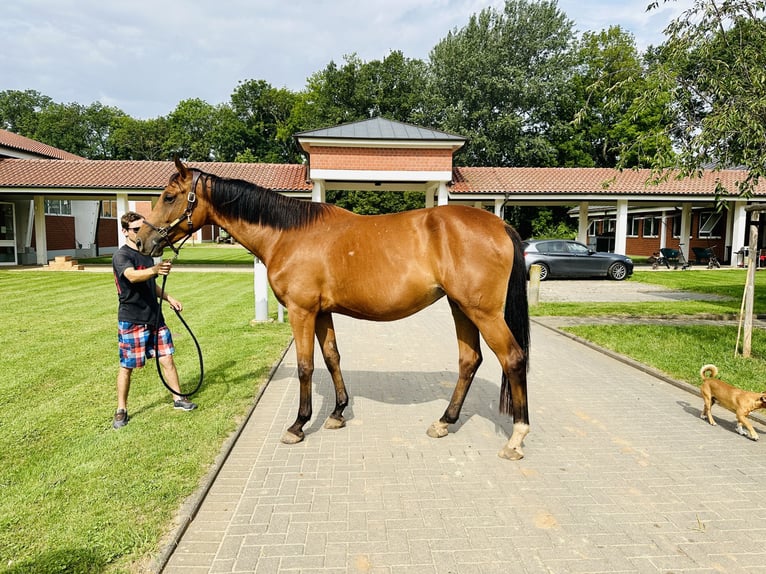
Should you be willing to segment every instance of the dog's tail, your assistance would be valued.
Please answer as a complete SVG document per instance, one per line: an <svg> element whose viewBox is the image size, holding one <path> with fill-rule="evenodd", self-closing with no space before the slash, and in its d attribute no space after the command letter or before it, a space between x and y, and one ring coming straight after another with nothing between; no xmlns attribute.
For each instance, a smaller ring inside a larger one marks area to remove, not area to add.
<svg viewBox="0 0 766 574"><path fill-rule="evenodd" d="M713 364L706 364L701 367L700 371L700 375L703 380L713 378L717 378L718 374L718 368Z"/></svg>

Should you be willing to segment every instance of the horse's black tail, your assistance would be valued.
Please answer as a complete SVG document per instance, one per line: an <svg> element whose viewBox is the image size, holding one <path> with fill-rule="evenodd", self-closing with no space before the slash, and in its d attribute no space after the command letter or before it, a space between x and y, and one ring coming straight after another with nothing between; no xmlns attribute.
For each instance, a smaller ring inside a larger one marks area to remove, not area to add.
<svg viewBox="0 0 766 574"><path fill-rule="evenodd" d="M506 226L506 230L512 242L514 250L513 262L506 295L504 318L523 354L523 369L521 375L523 379L524 391L524 399L526 403L526 373L529 364L530 330L529 311L527 295L527 275L521 238L513 227ZM510 384L505 373L503 373L501 386L500 407L500 412L508 415L513 414L515 420L523 413L523 418L527 417L527 404L518 405L514 408L511 393Z"/></svg>

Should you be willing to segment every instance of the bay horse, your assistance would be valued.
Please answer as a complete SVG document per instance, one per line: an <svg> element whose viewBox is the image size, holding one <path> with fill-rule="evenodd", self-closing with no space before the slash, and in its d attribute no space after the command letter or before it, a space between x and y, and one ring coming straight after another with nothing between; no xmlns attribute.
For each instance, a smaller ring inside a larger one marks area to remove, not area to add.
<svg viewBox="0 0 766 574"><path fill-rule="evenodd" d="M345 426L343 412L349 400L341 370L332 313L375 321L391 321L413 315L446 295L456 327L459 355L459 372L456 386L443 416L428 427L427 434L435 439L448 434L448 425L455 423L481 360L480 334L497 357L503 371L499 401L500 413L513 415L513 433L498 455L514 461L523 458L522 443L529 430L527 394L527 369L529 346L529 324L525 266L519 234L494 214L473 207L449 205L376 216L358 215L333 205L296 199L242 180L224 178L188 167L176 158L177 173L173 174L135 241L141 253L157 256L207 223L220 226L266 265L269 283L278 301L287 309L297 356L300 398L297 419L284 433L281 441L290 445L304 439L303 427L312 417L312 383L315 335L335 388L336 406L323 426L331 430Z"/></svg>

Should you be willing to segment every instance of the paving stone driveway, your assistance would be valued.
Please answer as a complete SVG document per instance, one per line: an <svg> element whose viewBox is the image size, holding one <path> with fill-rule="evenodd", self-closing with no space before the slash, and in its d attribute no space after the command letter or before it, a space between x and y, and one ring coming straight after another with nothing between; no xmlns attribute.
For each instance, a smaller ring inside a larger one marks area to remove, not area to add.
<svg viewBox="0 0 766 574"><path fill-rule="evenodd" d="M732 416L718 409L718 428L699 420L701 399L535 322L529 379L532 431L526 442L526 458L514 463L495 455L510 433L510 422L497 413L499 366L488 350L454 432L439 440L426 437L425 428L443 413L456 380L456 343L448 305L443 301L413 317L393 323L371 323L336 317L338 339L351 400L346 429L330 431L321 427L334 402L328 372L320 367L315 374L314 413L304 442L289 447L278 442L282 431L294 420L297 407L297 370L293 349L288 351L163 572L167 574L226 573L322 573L449 574L609 572L662 573L763 572L766 564L766 444L752 442L736 434ZM549 282L568 291L576 282Z"/></svg>

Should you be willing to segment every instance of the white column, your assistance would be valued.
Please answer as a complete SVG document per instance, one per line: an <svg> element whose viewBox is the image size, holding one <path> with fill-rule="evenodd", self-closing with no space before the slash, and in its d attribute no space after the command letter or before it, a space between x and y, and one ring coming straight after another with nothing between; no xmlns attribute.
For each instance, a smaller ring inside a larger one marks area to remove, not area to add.
<svg viewBox="0 0 766 574"><path fill-rule="evenodd" d="M438 205L448 205L448 193L447 182L441 181L443 182L439 182L438 195Z"/></svg>
<svg viewBox="0 0 766 574"><path fill-rule="evenodd" d="M680 239L681 249L687 261L689 260L689 246L691 226L691 203L685 203L682 205Z"/></svg>
<svg viewBox="0 0 766 574"><path fill-rule="evenodd" d="M123 233L120 232L121 226L121 218L126 212L130 211L129 204L128 195L123 193L118 193L116 197L117 220L118 240L118 247L122 247L125 243L126 239Z"/></svg>
<svg viewBox="0 0 766 574"><path fill-rule="evenodd" d="M45 216L45 200L44 196L34 196L34 223L35 233L36 255L37 264L43 265L47 264L47 242Z"/></svg>
<svg viewBox="0 0 766 574"><path fill-rule="evenodd" d="M324 180L314 180L312 191L312 202L324 203L326 199L326 191L324 183Z"/></svg>
<svg viewBox="0 0 766 574"><path fill-rule="evenodd" d="M494 211L495 215L502 219L504 218L504 210L505 200L501 198L496 198L494 201Z"/></svg>
<svg viewBox="0 0 766 574"><path fill-rule="evenodd" d="M747 232L745 206L746 208L746 201L735 201L732 206L733 216L733 225L731 239L731 267L737 267L737 258L736 253L744 246L748 243L749 239Z"/></svg>
<svg viewBox="0 0 766 574"><path fill-rule="evenodd" d="M577 241L586 245L588 244L588 237L587 233L588 229L588 210L589 206L588 202L582 202L579 204L578 227Z"/></svg>
<svg viewBox="0 0 766 574"><path fill-rule="evenodd" d="M667 233L668 221L667 212L663 209L660 221L660 241L659 248L661 249L667 247L667 239L668 235Z"/></svg>
<svg viewBox="0 0 766 574"><path fill-rule="evenodd" d="M625 255L626 253L627 225L628 213L628 204L627 200L618 200L617 203L614 252L616 253Z"/></svg>
<svg viewBox="0 0 766 574"><path fill-rule="evenodd" d="M255 304L255 317L253 323L264 322L268 320L268 286L267 271L266 267L261 260L256 257L254 260L254 282Z"/></svg>

